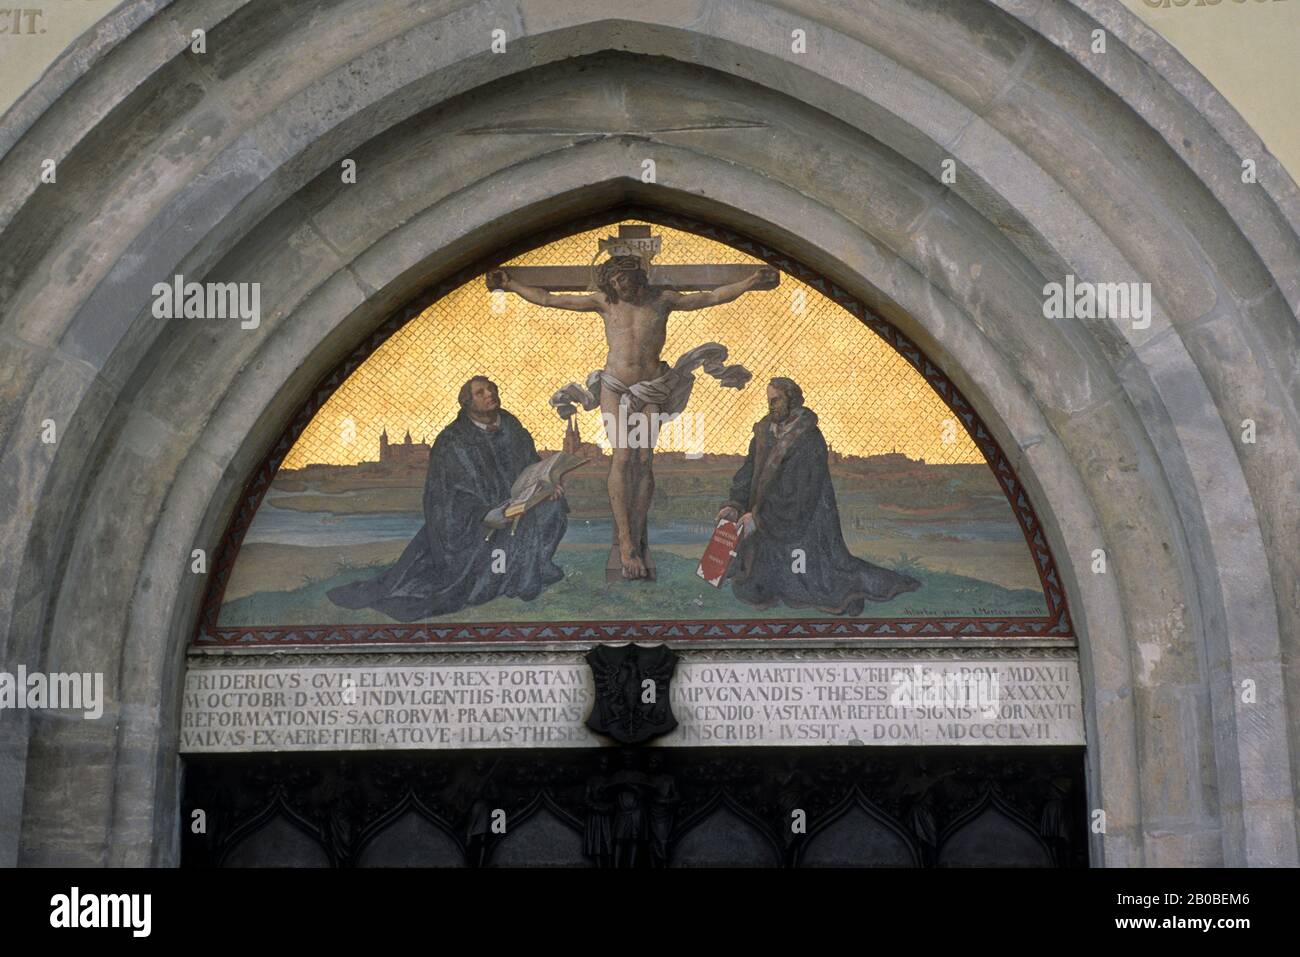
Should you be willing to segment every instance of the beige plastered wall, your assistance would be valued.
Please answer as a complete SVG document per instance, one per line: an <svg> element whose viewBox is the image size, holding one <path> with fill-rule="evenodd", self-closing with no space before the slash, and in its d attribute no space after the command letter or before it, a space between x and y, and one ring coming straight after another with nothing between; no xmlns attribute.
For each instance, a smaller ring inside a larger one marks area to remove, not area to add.
<svg viewBox="0 0 1300 957"><path fill-rule="evenodd" d="M1295 180L1300 181L1300 0L1121 0L1130 9L1160 33L1200 70L1246 119ZM71 42L124 0L8 0L13 6L0 8L0 115L5 112Z"/></svg>

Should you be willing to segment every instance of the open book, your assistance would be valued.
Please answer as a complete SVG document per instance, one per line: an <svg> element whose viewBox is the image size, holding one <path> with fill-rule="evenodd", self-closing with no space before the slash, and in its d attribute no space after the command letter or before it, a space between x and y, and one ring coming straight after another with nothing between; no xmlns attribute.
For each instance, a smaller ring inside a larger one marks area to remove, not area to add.
<svg viewBox="0 0 1300 957"><path fill-rule="evenodd" d="M489 519L499 515L516 521L530 509L553 496L556 487L568 473L586 464L589 460L564 452L556 452L525 468L511 485L511 499L488 514Z"/></svg>

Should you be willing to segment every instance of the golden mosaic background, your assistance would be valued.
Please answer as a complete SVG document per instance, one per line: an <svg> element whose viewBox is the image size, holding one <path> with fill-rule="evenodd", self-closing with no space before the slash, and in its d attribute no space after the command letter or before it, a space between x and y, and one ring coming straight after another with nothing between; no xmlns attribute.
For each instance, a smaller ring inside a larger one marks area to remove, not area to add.
<svg viewBox="0 0 1300 957"><path fill-rule="evenodd" d="M755 376L744 390L721 389L715 381L699 372L687 412L703 412L705 452L745 454L755 421L766 415L765 384L773 375L789 376L799 382L829 444L846 455L868 456L897 450L915 459L944 463L983 462L983 457L945 404L912 367L866 326L821 293L783 273L778 289L748 293L730 304L670 316L664 357L670 364L684 351L712 340L728 346L731 362L743 363ZM386 426L390 442L400 442L408 428L414 441L430 440L456 417L458 388L473 374L486 374L500 385L502 404L532 433L539 449L559 449L565 425L547 402L557 389L603 366L606 353L601 320L597 314L545 309L507 293L494 304L481 276L443 297L388 339L326 402L286 457L283 468L378 461L379 435ZM663 243L654 263L762 263L718 242L664 227L652 227ZM551 243L510 261L510 265L583 265L591 263L599 238L617 233L615 224ZM578 413L583 439L599 440L599 412Z"/></svg>

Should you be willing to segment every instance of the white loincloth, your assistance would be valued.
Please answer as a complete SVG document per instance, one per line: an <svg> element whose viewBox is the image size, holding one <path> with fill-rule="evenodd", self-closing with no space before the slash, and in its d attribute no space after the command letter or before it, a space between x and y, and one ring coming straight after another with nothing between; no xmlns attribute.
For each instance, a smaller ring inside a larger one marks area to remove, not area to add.
<svg viewBox="0 0 1300 957"><path fill-rule="evenodd" d="M719 343L705 343L686 352L671 366L661 360L658 377L629 385L604 370L595 370L588 375L585 386L572 382L553 394L549 402L561 418L567 419L577 413L577 405L588 411L599 407L601 390L606 389L620 396L620 405L628 406L631 411L640 411L649 405L654 405L671 420L685 409L695 382L694 371L701 368L724 388L744 388L753 375L741 365L724 365L729 350Z"/></svg>

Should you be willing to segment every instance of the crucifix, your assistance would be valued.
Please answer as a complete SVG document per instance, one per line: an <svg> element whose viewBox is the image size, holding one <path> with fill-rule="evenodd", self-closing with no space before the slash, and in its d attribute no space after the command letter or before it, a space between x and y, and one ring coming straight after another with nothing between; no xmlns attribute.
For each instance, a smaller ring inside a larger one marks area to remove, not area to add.
<svg viewBox="0 0 1300 957"><path fill-rule="evenodd" d="M489 270L485 277L488 289L512 292L540 306L600 314L609 351L604 368L590 373L584 386L571 382L552 397L551 404L567 420L580 406L589 411L599 406L613 455L608 486L615 538L606 567L606 580L654 579L657 571L649 553L646 528L654 486L652 455L659 424L683 412L694 382L694 371L701 368L724 387L743 388L752 375L740 365L724 365L728 350L718 343L705 343L680 357L671 367L661 357L671 312L694 310L730 302L750 291L776 288L780 274L773 267L732 264L653 266L662 242L647 226L620 225L618 235L600 240L596 256L607 253L606 261L592 266L514 266ZM627 428L637 415L636 425L650 420L650 428ZM589 292L585 295L561 295L573 292Z"/></svg>

